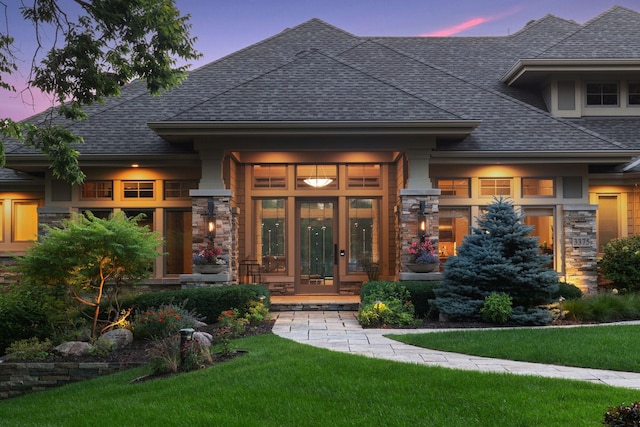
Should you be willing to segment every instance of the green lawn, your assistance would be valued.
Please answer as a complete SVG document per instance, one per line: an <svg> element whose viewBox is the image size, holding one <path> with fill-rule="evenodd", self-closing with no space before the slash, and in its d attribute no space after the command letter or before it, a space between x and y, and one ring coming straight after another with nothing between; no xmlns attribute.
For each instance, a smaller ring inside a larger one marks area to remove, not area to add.
<svg viewBox="0 0 640 427"><path fill-rule="evenodd" d="M461 371L393 362L334 352L303 345L272 335L262 335L235 341L235 347L250 350L247 355L208 369L132 385L128 382L144 372L138 369L0 402L0 426L65 426L110 425L160 426L378 426L580 426L599 426L608 407L638 400L637 391L580 382L534 377Z"/></svg>
<svg viewBox="0 0 640 427"><path fill-rule="evenodd" d="M580 367L604 369L631 372L640 372L640 325L610 325L604 326L549 328L529 328L440 332L435 333L400 335L386 335L390 338L420 347L488 357Z"/></svg>

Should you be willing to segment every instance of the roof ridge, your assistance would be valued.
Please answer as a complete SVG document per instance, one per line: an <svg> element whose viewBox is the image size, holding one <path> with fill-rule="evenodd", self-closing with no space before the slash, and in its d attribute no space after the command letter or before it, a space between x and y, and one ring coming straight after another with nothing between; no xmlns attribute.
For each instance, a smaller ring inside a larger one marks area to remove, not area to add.
<svg viewBox="0 0 640 427"><path fill-rule="evenodd" d="M265 76L294 63L310 55L317 54L322 56L328 59L339 63L357 72L394 89L402 92L423 103L431 105L449 114L453 115L462 119L467 119L460 115L423 98L405 89L370 74L341 58L333 56L317 48L311 48L300 52L289 61L282 63L276 67L247 79L208 98L191 106L187 109L181 111L169 117L165 120L181 115L190 110L200 105L211 101L242 86L257 80ZM342 52L343 53L371 41L368 39L362 39L361 43L351 47Z"/></svg>
<svg viewBox="0 0 640 427"><path fill-rule="evenodd" d="M524 27L510 35L506 37L516 37L536 26L542 25L542 23L550 19L558 19L570 23L574 23L580 26L580 24L573 20L563 18L556 15L550 14L546 14L541 18L537 19L533 19L527 22Z"/></svg>
<svg viewBox="0 0 640 427"><path fill-rule="evenodd" d="M626 145L610 139L596 132L561 118L553 115L525 102L494 89L488 88L476 83L472 82L461 76L456 75L450 71L438 66L429 63L421 59L414 57L395 48L380 43L384 47L406 57L423 65L435 69L478 89L492 94L523 107L535 113L543 115L553 120L575 128L590 135L612 144L620 148L629 148ZM378 44L378 41L371 41ZM454 113L453 114L460 116L460 114Z"/></svg>
<svg viewBox="0 0 640 427"><path fill-rule="evenodd" d="M570 38L574 36L578 33L583 31L595 22L601 19L605 16L617 10L623 9L635 13L639 13L631 9L617 5L613 6L590 19L580 26L573 31L563 37L559 38L556 42L551 44L544 49L538 52L536 56L537 57L557 46Z"/></svg>

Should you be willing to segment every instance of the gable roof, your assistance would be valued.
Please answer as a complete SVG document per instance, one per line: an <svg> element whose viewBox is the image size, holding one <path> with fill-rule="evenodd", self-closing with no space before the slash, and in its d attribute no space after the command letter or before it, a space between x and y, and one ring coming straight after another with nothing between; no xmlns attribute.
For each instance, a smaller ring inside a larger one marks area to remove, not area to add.
<svg viewBox="0 0 640 427"><path fill-rule="evenodd" d="M88 108L89 120L71 123L55 119L84 137L86 143L79 147L84 159L118 155L190 156L195 154L190 144L173 144L159 136L149 127L148 123L179 123L183 126L208 122L215 124L252 122L357 122L362 123L399 122L467 121L480 124L468 137L455 141L441 139L434 153L488 153L493 156L503 153L559 153L596 153L599 159L609 156L628 156L640 147L640 141L629 139L623 134L600 134L601 126L589 129L589 121L574 122L548 115L539 90L510 87L500 82L500 77L520 58L587 54L590 41L609 36L608 25L617 25L625 33L640 20L640 14L626 8L613 8L583 25L549 15L532 22L513 35L500 37L358 37L315 18L193 71L181 86L158 97L148 96L141 82L133 82L122 89L123 96ZM11 142L7 147L8 161L35 153L31 150ZM620 48L615 54L640 58L637 29L631 47ZM40 114L28 120L36 121L43 118Z"/></svg>

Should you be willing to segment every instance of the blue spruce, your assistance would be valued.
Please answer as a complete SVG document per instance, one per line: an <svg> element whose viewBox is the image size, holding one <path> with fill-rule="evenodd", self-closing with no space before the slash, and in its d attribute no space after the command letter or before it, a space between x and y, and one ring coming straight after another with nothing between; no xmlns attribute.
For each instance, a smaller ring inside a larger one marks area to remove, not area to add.
<svg viewBox="0 0 640 427"><path fill-rule="evenodd" d="M515 323L537 325L549 323L552 319L550 312L540 306L550 302L552 293L556 291L558 286L557 273L548 267L552 257L540 253L538 238L530 235L534 228L524 224L522 215L516 212L511 202L500 198L487 207L487 212L478 220L478 224L459 246L456 257L450 257L444 266L443 279L436 291L435 305L443 316L452 320L476 320L480 318L480 310L486 297L494 292L505 292L513 299L513 312L510 320Z"/></svg>

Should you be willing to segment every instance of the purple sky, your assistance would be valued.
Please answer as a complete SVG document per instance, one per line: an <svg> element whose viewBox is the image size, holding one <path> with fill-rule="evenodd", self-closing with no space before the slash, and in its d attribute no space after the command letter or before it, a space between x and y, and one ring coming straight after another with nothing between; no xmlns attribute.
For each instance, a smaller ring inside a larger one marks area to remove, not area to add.
<svg viewBox="0 0 640 427"><path fill-rule="evenodd" d="M616 4L640 11L640 0L386 0L175 0L182 13L191 15L192 34L198 37L195 48L205 56L191 67L198 67L315 17L357 35L402 36L437 35L448 36L508 35L521 29L528 21L552 14L582 24ZM23 23L18 8L19 0L6 1L9 32L16 40L21 69L19 73L9 78L3 74L3 81L10 81L20 91L26 87L25 82L35 47L33 27ZM0 88L0 116L20 120L43 110L51 105L47 97L34 92L12 93ZM73 0L58 0L63 7L75 7ZM4 19L0 19L0 28L5 31ZM4 12L0 7L0 18L4 18Z"/></svg>

